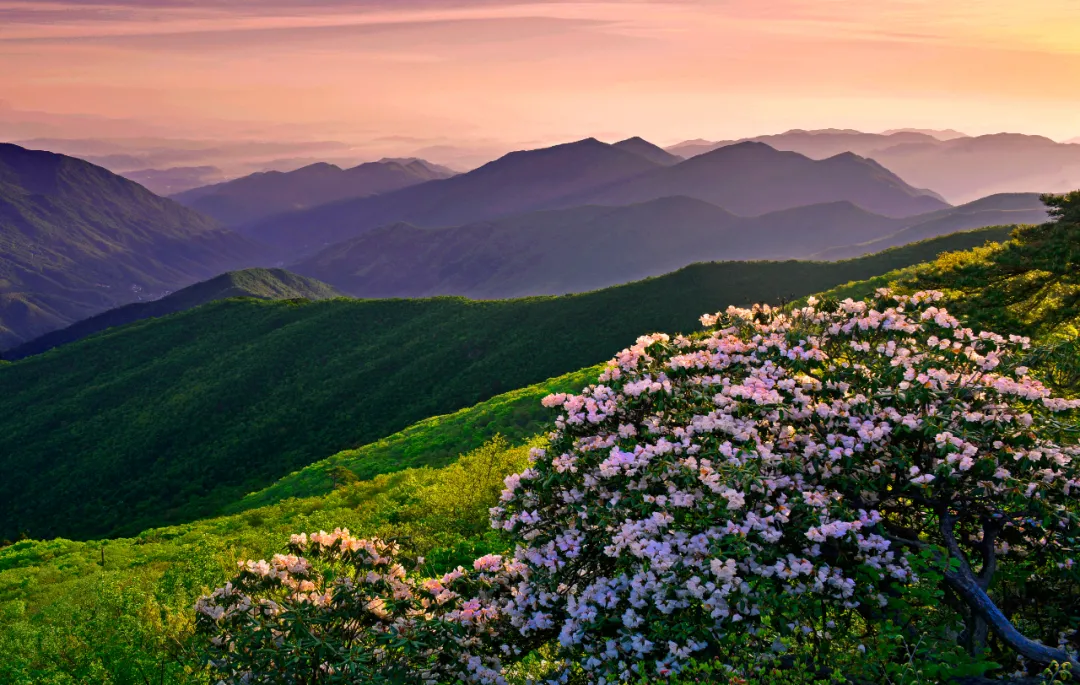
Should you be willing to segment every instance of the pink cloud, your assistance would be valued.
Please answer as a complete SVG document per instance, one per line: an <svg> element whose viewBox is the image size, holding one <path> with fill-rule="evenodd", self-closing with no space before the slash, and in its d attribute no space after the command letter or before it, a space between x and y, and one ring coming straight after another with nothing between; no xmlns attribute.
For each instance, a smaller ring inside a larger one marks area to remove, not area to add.
<svg viewBox="0 0 1080 685"><path fill-rule="evenodd" d="M239 124L288 125L355 138L369 135L550 141L602 131L667 139L733 136L814 125L859 127L950 126L974 130L1031 130L1068 138L1079 128L1080 96L1060 84L1080 81L1080 6L1070 0L1033 0L1022 6L1010 0L711 0L560 2L302 0L109 0L0 0L0 92L18 108L164 121L198 130L233 131Z"/></svg>

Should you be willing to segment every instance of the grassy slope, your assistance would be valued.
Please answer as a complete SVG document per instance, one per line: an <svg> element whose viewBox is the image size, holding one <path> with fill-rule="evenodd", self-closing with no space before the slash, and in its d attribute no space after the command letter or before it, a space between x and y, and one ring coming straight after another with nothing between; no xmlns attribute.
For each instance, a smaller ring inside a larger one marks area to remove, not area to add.
<svg viewBox="0 0 1080 685"><path fill-rule="evenodd" d="M191 605L199 595L222 583L235 569L237 559L266 557L279 550L291 532L347 527L359 534L398 538L409 555L426 555L428 572L441 573L487 552L505 552L504 544L489 531L486 512L495 503L504 475L524 468L526 448L511 448L489 445L442 469L416 469L384 475L317 498L296 499L242 514L147 531L135 537L102 542L22 541L0 550L0 681L7 685L72 685L79 683L118 685L193 683L209 685L203 674L189 670L198 661L185 651L191 635Z"/></svg>
<svg viewBox="0 0 1080 685"><path fill-rule="evenodd" d="M228 510L236 510L271 504L287 497L306 497L326 493L348 475L340 470L347 469L357 478L364 479L398 468L425 465L440 466L457 454L476 447L487 437L499 433L516 440L534 432L520 430L522 426L534 426L547 415L538 403L544 395L586 385L599 368L580 371L495 397L486 402L450 415L430 418L390 437L354 450L346 450L310 465L283 478L264 490L250 494ZM880 268L924 255L929 259L942 252L988 241L1006 240L1013 227L993 227L953 235L889 251L864 259L868 264ZM874 290L869 284L880 282L878 277L850 283L846 286L864 297ZM508 410L514 412L512 421L500 420L498 415ZM913 267L888 271L894 277ZM843 285L829 292L839 293Z"/></svg>
<svg viewBox="0 0 1080 685"><path fill-rule="evenodd" d="M449 514L438 502L475 489L490 491L496 481L481 479L473 461L436 470L422 469L378 476L371 481L349 484L322 496L288 500L242 513L142 533L138 537L107 542L103 569L101 544L65 541L25 541L0 551L0 676L13 683L68 683L87 673L100 673L93 682L126 682L198 683L200 676L186 673L175 656L190 630L190 602L202 589L222 583L240 556L262 556L279 549L289 533L345 525L363 534L402 534L413 552L427 552L438 564L452 565L457 559L496 543L473 532L482 522L483 496L471 500L468 508ZM423 453L422 445L467 445L481 434L461 440L456 435L469 435L461 426L478 425L486 415L514 407L513 393L454 416L425 421L378 446L341 455L324 466L364 464L366 456L377 462L388 451ZM919 273L924 282L938 278L965 264L987 275L1026 246L1011 243L1003 247L949 254L930 264L895 273L910 287ZM1005 321L1012 315L988 290L985 286L954 297L954 305ZM868 292L881 283L879 278L832 289L834 295ZM1078 255L1068 252L1060 263L1063 273L1080 272ZM308 486L323 487L317 478L310 481L292 475L293 494ZM1045 240L1034 249L1052 251L1058 246ZM521 396L540 395L542 388L520 390Z"/></svg>
<svg viewBox="0 0 1080 685"><path fill-rule="evenodd" d="M13 360L40 353L58 346L70 343L108 329L149 318L156 318L190 309L213 301L236 297L247 297L272 300L299 299L317 300L341 297L341 293L324 283L280 269L254 268L226 273L209 280L189 286L158 300L136 303L110 310L34 339L2 353L4 358Z"/></svg>
<svg viewBox="0 0 1080 685"><path fill-rule="evenodd" d="M825 291L821 296L841 299L866 297L877 288L888 286L908 291L934 289L946 293L946 305L975 326L1002 330L1045 338L1076 335L1080 309L1080 224L1045 224L1020 228L1013 232L1011 240L993 243L977 248L944 253L934 260L892 270L868 279L846 283Z"/></svg>
<svg viewBox="0 0 1080 685"><path fill-rule="evenodd" d="M228 511L244 510L276 503L290 497L310 497L328 493L336 486L354 479L364 480L399 469L426 466L441 467L497 434L517 443L542 432L550 413L540 405L540 400L550 393L575 391L595 380L601 369L596 366L503 394L471 407L446 415L428 418L386 438L353 450L345 450L288 475L261 491L249 494L242 500L227 507Z"/></svg>
<svg viewBox="0 0 1080 685"><path fill-rule="evenodd" d="M329 300L312 303L225 300L160 319L137 322L5 367L0 379L0 535L91 537L131 534L149 527L203 517L329 454L379 440L423 418L451 412L505 392L602 361L639 335L656 330L687 331L696 328L699 315L735 304L794 298L926 259L959 240L982 242L978 231L840 263L723 263L695 265L666 276L581 295L492 302L445 298L426 300Z"/></svg>

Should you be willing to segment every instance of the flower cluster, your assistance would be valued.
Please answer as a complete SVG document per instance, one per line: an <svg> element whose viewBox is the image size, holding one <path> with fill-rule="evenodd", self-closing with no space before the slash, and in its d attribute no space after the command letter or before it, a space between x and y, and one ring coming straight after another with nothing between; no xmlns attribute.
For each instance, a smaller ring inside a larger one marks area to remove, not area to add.
<svg viewBox="0 0 1080 685"><path fill-rule="evenodd" d="M457 569L438 578L418 579L401 565L397 544L377 539L361 539L342 529L293 536L288 555L277 554L269 561L240 561L237 577L196 604L198 625L213 647L211 662L226 683L269 683L292 682L302 675L304 682L374 682L393 677L402 682L430 683L450 681L502 683L500 654L514 652L510 646L495 653L505 617L501 609L521 578L522 565L493 554L476 560L473 570Z"/></svg>
<svg viewBox="0 0 1080 685"><path fill-rule="evenodd" d="M505 611L521 635L556 635L565 656L603 683L676 673L691 656L720 651L728 633L775 636L823 631L854 612L871 617L918 580L911 551L930 547L981 560L983 572L992 573L995 548L1035 549L1070 572L1079 535L1080 450L1061 418L1080 407L1080 401L1056 398L1022 365L1030 340L969 330L938 305L941 293L927 292L904 297L882 289L871 302L850 301L819 307L815 300L788 313L760 306L701 317L710 332L690 337L646 336L611 360L598 382L578 395L552 394L543 404L561 410L548 448L534 451L530 468L507 479L501 503L492 510L492 525L514 536L526 576Z"/></svg>

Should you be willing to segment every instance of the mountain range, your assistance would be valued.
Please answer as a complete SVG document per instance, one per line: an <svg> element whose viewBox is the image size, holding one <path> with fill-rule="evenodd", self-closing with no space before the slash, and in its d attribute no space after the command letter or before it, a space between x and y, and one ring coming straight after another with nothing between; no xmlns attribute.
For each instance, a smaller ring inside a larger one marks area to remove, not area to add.
<svg viewBox="0 0 1080 685"><path fill-rule="evenodd" d="M917 190L876 163L847 153L819 162L795 153L777 151L763 144L747 143L720 149L685 161L657 163L655 153L644 154L638 145L620 143L609 145L592 138L553 147L512 153L471 172L377 196L333 203L304 211L283 213L238 229L286 254L313 253L327 246L389 224L404 222L421 227L449 227L533 211L591 204L627 205L679 194L719 205L734 214L755 215L802 205L846 200L870 211L890 216L909 216L948 207L947 203L929 191Z"/></svg>
<svg viewBox="0 0 1080 685"><path fill-rule="evenodd" d="M1010 195L988 198L980 202L901 219L873 214L845 201L800 207L753 217L741 217L703 201L685 197L668 197L623 207L593 205L529 213L450 228L428 229L400 223L371 230L353 239L337 243L288 267L359 297L417 297L450 294L479 298L499 298L587 291L666 273L700 260L749 260L806 258L832 248L849 257L972 228L1001 224L1042 223L1048 214L1036 195Z"/></svg>
<svg viewBox="0 0 1080 685"><path fill-rule="evenodd" d="M266 172L177 194L188 208L82 160L8 145L0 149L0 242L6 248L0 259L0 349L12 348L124 304L152 300L224 272L254 266L284 266L354 295L396 297L454 293L484 298L580 292L665 273L702 259L846 258L950 232L988 225L1039 222L1047 216L1034 194L1007 194L953 208L934 192L916 187L876 161L846 151L820 160L748 140L684 159L638 137L608 145L592 138L553 147L515 152L463 175L417 159L388 159L345 169L319 163L288 172ZM964 146L983 139L961 137L943 141L921 131L880 134L828 131L791 133L806 139L904 138L925 141L896 146L917 157L926 146ZM57 341L80 337L113 319L105 318L57 335ZM1075 148L1046 141L1048 149Z"/></svg>
<svg viewBox="0 0 1080 685"><path fill-rule="evenodd" d="M718 141L692 140L669 147L668 151L688 158L745 142L761 142L780 150L789 150L814 158L824 158L843 152L851 152L877 161L912 185L933 190L952 203L965 203L988 195L1011 192L1065 192L1080 186L1080 148L1040 136L1005 133L973 137L953 132L938 132L927 130L899 130L877 134L848 130L827 129L815 131L793 130L785 133L738 140Z"/></svg>
<svg viewBox="0 0 1080 685"><path fill-rule="evenodd" d="M289 172L271 171L258 173L222 183L195 188L173 195L173 199L226 225L246 224L277 213L303 209L345 199L381 194L432 180L448 178L455 175L454 171L417 159L387 159L344 169L328 163L313 164Z"/></svg>
<svg viewBox="0 0 1080 685"><path fill-rule="evenodd" d="M265 251L247 238L224 229L209 218L152 193L137 184L79 159L0 143L0 348L8 347L118 305L159 297L170 291L239 267L254 265L265 258Z"/></svg>
<svg viewBox="0 0 1080 685"><path fill-rule="evenodd" d="M1058 143L1046 137L1015 134L997 134L939 142L899 145L875 152L871 156L910 182L932 188L954 202L964 202L988 195L1004 192L1067 192L1080 186L1080 146Z"/></svg>

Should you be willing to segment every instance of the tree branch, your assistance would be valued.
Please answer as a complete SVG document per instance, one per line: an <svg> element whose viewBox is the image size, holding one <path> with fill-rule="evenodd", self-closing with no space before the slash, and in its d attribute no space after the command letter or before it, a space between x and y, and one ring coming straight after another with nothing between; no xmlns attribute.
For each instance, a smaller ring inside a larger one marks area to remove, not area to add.
<svg viewBox="0 0 1080 685"><path fill-rule="evenodd" d="M1048 664L1054 661L1061 663L1070 662L1074 669L1080 670L1080 659L1062 650L1048 647L1021 634L990 598L973 573L955 537L956 516L948 512L940 518L940 530L951 558L955 558L959 563L958 569L947 569L944 575L946 582L967 604L975 615L985 621L998 637L1021 656L1040 664Z"/></svg>

